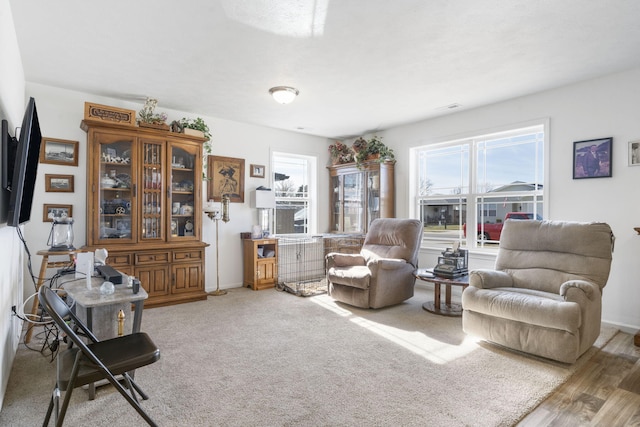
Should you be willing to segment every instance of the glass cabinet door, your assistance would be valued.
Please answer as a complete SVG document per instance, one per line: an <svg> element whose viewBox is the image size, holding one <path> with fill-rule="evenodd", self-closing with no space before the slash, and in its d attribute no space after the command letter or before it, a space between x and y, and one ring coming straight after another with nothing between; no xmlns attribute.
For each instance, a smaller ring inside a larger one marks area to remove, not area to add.
<svg viewBox="0 0 640 427"><path fill-rule="evenodd" d="M347 233L361 233L366 230L365 221L364 199L365 193L364 173L351 173L343 176L343 212L343 231Z"/></svg>
<svg viewBox="0 0 640 427"><path fill-rule="evenodd" d="M342 214L342 176L332 176L331 179L331 210L333 230L332 231L340 232L343 231Z"/></svg>
<svg viewBox="0 0 640 427"><path fill-rule="evenodd" d="M373 220L380 217L380 171L369 171L367 174L367 225L370 225Z"/></svg>
<svg viewBox="0 0 640 427"><path fill-rule="evenodd" d="M165 144L164 141L142 140L141 147L142 166L141 177L141 192L140 196L141 208L140 240L160 240L164 239L164 219L165 212L164 173L163 169Z"/></svg>
<svg viewBox="0 0 640 427"><path fill-rule="evenodd" d="M171 166L171 188L170 195L171 211L169 227L170 235L170 240L186 240L198 238L199 233L196 226L200 212L196 212L194 207L198 205L196 202L199 189L200 171L198 164L200 160L198 154L198 147L194 145L183 144L170 146Z"/></svg>
<svg viewBox="0 0 640 427"><path fill-rule="evenodd" d="M134 137L123 138L122 135L96 134L100 157L93 162L98 162L99 180L97 195L98 201L92 206L98 206L98 240L107 240L111 241L118 239L123 243L132 242L136 225L132 217L135 210L135 176L133 151Z"/></svg>

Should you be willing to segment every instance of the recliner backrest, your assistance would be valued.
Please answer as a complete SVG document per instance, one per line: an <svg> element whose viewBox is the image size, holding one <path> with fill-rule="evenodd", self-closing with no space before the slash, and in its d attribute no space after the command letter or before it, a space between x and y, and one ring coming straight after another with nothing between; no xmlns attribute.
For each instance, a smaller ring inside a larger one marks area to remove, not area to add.
<svg viewBox="0 0 640 427"><path fill-rule="evenodd" d="M368 259L373 257L382 258L403 259L417 268L419 250L422 238L423 227L421 221L413 219L381 218L372 221L366 236L361 253Z"/></svg>
<svg viewBox="0 0 640 427"><path fill-rule="evenodd" d="M574 279L588 280L598 285L602 289L606 284L609 275L613 248L613 234L608 224L602 223L589 223L557 221L517 220L506 220L501 235L500 245L495 266L496 270L508 271L514 279L514 286L528 288L557 293L563 282Z"/></svg>

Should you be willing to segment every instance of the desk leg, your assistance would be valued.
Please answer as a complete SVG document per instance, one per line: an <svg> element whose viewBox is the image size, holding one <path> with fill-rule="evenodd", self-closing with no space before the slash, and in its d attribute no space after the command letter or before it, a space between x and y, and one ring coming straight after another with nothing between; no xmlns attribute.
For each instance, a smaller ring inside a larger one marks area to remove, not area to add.
<svg viewBox="0 0 640 427"><path fill-rule="evenodd" d="M86 325L89 330L93 332L92 317L92 307L86 307Z"/></svg>
<svg viewBox="0 0 640 427"><path fill-rule="evenodd" d="M140 331L141 326L142 314L143 310L144 300L139 300L134 303L134 316L132 328L132 333L135 333Z"/></svg>
<svg viewBox="0 0 640 427"><path fill-rule="evenodd" d="M446 289L445 302L446 306L450 308L451 306L451 298L452 294L451 290L452 286L450 284L446 284Z"/></svg>
<svg viewBox="0 0 640 427"><path fill-rule="evenodd" d="M140 300L135 302L134 303L134 316L132 328L132 333L140 332L143 309L144 300ZM128 373L132 380L135 378L135 371L130 371ZM142 395L144 399L146 399L145 395L142 390L136 389Z"/></svg>
<svg viewBox="0 0 640 427"><path fill-rule="evenodd" d="M86 310L86 324L87 328L91 331L93 331L92 322L92 307L87 307ZM88 399L90 400L94 400L95 398L96 392L96 388L95 383L89 383L88 386Z"/></svg>

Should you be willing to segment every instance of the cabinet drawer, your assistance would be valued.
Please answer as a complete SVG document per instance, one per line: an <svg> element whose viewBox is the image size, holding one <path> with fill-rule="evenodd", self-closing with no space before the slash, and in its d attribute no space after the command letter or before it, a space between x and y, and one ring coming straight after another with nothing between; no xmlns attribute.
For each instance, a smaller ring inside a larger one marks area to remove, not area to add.
<svg viewBox="0 0 640 427"><path fill-rule="evenodd" d="M135 254L135 263L136 265L156 263L163 262L170 262L170 257L169 252L152 252L146 253L142 252L144 253L139 253Z"/></svg>
<svg viewBox="0 0 640 427"><path fill-rule="evenodd" d="M181 261L200 260L202 259L203 251L199 250L191 250L187 251L173 251L173 261Z"/></svg>
<svg viewBox="0 0 640 427"><path fill-rule="evenodd" d="M128 253L129 254L123 254L117 253L115 254L109 254L107 262L109 265L116 266L131 265L132 263L132 254Z"/></svg>

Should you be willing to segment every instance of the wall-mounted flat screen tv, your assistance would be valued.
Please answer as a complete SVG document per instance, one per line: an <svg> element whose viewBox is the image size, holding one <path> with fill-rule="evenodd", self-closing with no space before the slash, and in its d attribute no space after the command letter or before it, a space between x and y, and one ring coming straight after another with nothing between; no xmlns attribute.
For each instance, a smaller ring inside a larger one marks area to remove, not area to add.
<svg viewBox="0 0 640 427"><path fill-rule="evenodd" d="M12 138L7 129L6 120L2 124L2 159L2 183L4 188L10 192L7 219L7 225L15 227L29 221L32 207L42 137L34 98L30 98L23 120L19 138Z"/></svg>

